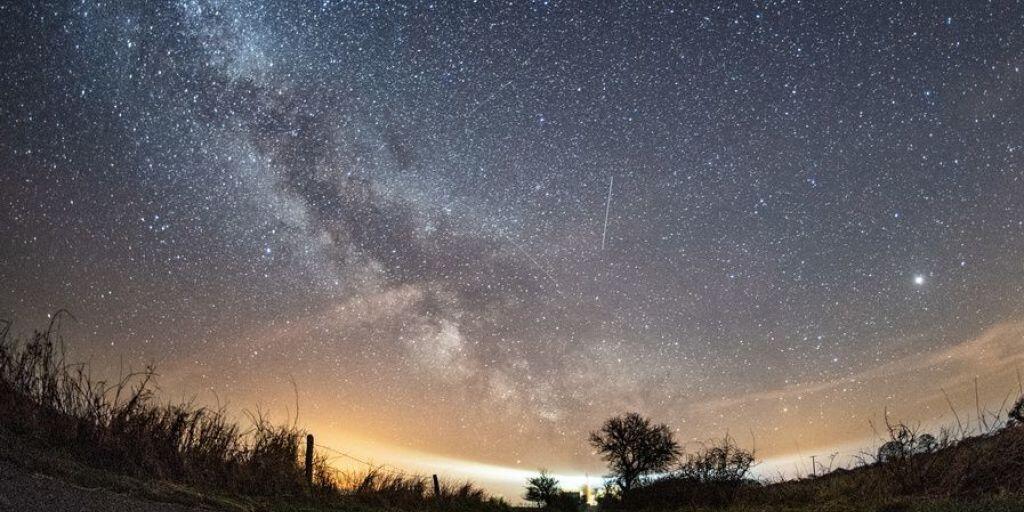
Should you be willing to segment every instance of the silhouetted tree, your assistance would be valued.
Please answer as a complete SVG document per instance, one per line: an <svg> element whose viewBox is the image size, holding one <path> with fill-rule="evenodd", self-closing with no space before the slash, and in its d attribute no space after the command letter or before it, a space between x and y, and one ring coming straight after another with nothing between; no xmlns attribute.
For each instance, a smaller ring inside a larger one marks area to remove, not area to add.
<svg viewBox="0 0 1024 512"><path fill-rule="evenodd" d="M731 437L727 435L720 441L695 453L686 455L686 459L679 467L678 476L694 480L703 483L718 483L737 484L743 482L754 463L755 459L754 454L739 447Z"/></svg>
<svg viewBox="0 0 1024 512"><path fill-rule="evenodd" d="M546 470L541 469L538 476L527 479L526 493L524 497L525 500L536 503L540 506L546 507L552 503L556 495L560 492L559 483L556 479L550 476Z"/></svg>
<svg viewBox="0 0 1024 512"><path fill-rule="evenodd" d="M629 413L607 420L599 431L591 433L589 441L607 463L615 479L623 494L627 494L639 485L647 475L668 469L680 454L679 446L668 426L664 424L652 425L650 420L635 413Z"/></svg>

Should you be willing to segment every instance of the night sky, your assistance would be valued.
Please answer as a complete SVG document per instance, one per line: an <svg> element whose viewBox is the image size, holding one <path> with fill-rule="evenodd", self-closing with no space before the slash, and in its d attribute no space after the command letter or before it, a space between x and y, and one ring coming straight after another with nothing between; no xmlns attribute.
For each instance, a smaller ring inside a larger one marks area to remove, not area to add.
<svg viewBox="0 0 1024 512"><path fill-rule="evenodd" d="M787 460L846 449L872 436L868 420L884 411L927 424L949 416L943 392L973 412L975 376L984 402L997 405L1017 386L1024 332L1024 2L1004 1L690 3L422 2L17 2L0 5L0 310L22 335L46 324L48 313L67 307L78 320L64 324L69 348L99 370L155 362L164 396L249 410L259 404L281 421L294 412L293 380L299 394L300 420L328 444L396 465L449 461L454 474L471 474L470 462L527 471L546 466L563 475L601 474L601 463L586 444L586 433L612 414L634 409L676 427L684 442L730 433L768 459Z"/></svg>

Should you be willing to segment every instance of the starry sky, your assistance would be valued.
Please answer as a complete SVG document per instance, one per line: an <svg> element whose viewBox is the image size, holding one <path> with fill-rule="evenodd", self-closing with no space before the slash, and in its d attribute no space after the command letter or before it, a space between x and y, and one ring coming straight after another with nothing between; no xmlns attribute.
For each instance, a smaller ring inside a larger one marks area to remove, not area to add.
<svg viewBox="0 0 1024 512"><path fill-rule="evenodd" d="M771 461L834 452L870 437L869 419L887 410L926 424L949 416L945 398L973 409L975 377L984 401L999 403L1016 386L1024 335L1024 3L1017 1L486 2L232 1L182 0L173 2L17 2L0 5L0 309L22 334L45 324L48 313L67 307L78 319L64 328L73 352L100 369L154 361L165 395L294 415L297 387L300 419L328 444L394 464L497 468L601 474L585 435L609 415L633 409L674 426L685 443L731 432Z"/></svg>

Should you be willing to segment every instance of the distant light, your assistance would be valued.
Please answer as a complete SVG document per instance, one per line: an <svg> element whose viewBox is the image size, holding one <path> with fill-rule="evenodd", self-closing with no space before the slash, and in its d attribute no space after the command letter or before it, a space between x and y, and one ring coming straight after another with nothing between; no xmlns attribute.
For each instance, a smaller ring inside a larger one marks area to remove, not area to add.
<svg viewBox="0 0 1024 512"><path fill-rule="evenodd" d="M914 276L913 280L915 285L922 286L925 282L925 277L919 274Z"/></svg>

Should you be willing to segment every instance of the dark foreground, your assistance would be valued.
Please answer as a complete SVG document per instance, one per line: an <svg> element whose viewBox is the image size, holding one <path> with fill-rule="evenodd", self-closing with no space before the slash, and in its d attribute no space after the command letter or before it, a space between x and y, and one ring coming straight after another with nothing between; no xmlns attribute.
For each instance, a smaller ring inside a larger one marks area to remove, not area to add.
<svg viewBox="0 0 1024 512"><path fill-rule="evenodd" d="M201 510L197 507L158 502L142 497L125 494L101 487L88 487L74 484L62 479L28 471L9 462L0 461L0 511L47 512L105 512L112 511L135 512L180 512Z"/></svg>

